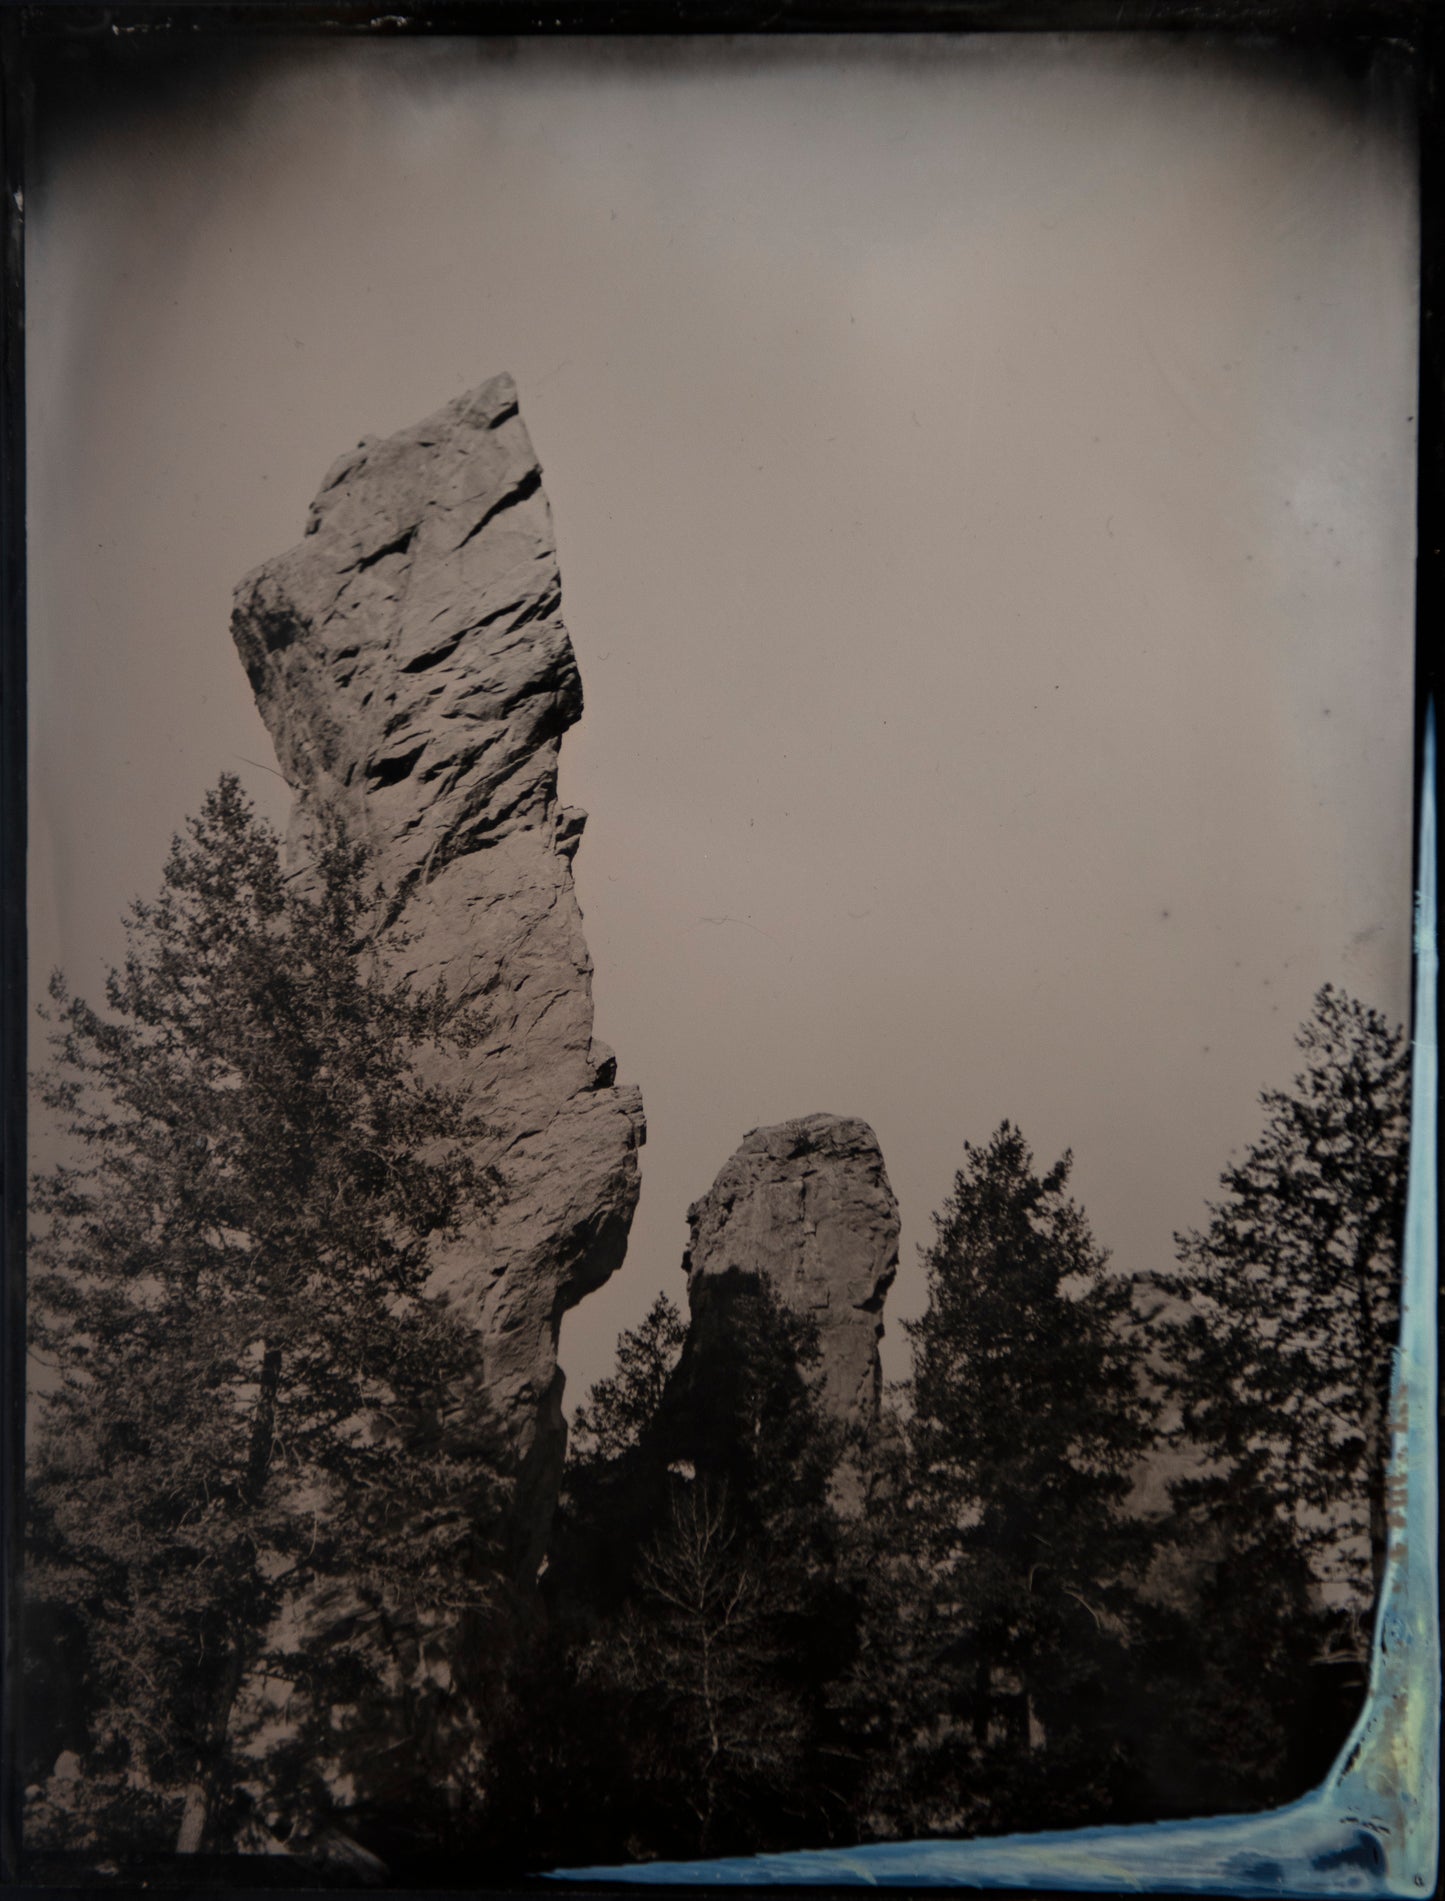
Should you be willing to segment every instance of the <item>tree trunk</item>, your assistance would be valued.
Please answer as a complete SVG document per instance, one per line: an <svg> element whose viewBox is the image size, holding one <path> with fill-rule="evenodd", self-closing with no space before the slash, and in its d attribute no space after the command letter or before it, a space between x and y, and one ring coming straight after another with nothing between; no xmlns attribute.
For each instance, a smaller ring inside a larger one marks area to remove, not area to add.
<svg viewBox="0 0 1445 1901"><path fill-rule="evenodd" d="M233 1624L192 1779L187 1786L175 1853L194 1854L203 1847L214 1804L220 1773L224 1763L230 1718L244 1675L246 1655L256 1613L254 1576L245 1589ZM264 1346L256 1410L242 1489L242 1509L248 1511L260 1500L274 1446L276 1405L282 1360L281 1349L268 1343Z"/></svg>
<svg viewBox="0 0 1445 1901"><path fill-rule="evenodd" d="M208 1792L204 1783L194 1780L187 1788L181 1822L176 1844L176 1854L188 1854L198 1852L203 1840L209 1805Z"/></svg>
<svg viewBox="0 0 1445 1901"><path fill-rule="evenodd" d="M246 1506L251 1509L258 1503L268 1471L274 1445L276 1407L282 1359L281 1348L266 1342L263 1353L257 1404L246 1476L244 1497Z"/></svg>
<svg viewBox="0 0 1445 1901"><path fill-rule="evenodd" d="M243 1675L246 1644L246 1626L240 1623L230 1641L211 1710L202 1751L198 1755L195 1772L187 1788L175 1853L193 1854L202 1848L211 1815L224 1756L229 1720Z"/></svg>
<svg viewBox="0 0 1445 1901"><path fill-rule="evenodd" d="M992 1705L992 1664L986 1656L977 1663L975 1671L975 1694L973 1724L975 1742L981 1746L988 1742Z"/></svg>

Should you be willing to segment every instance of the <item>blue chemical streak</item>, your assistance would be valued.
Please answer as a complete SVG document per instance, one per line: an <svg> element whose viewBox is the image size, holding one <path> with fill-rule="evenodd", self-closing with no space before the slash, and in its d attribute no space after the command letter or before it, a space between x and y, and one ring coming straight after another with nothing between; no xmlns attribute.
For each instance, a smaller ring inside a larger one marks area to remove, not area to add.
<svg viewBox="0 0 1445 1901"><path fill-rule="evenodd" d="M964 1840L876 1844L846 1849L554 1871L554 1879L689 1885L798 1884L1054 1889L1093 1892L1222 1893L1235 1896L1429 1896L1435 1889L1439 1856L1440 1626L1438 1596L1437 1394L1437 1037L1436 742L1433 704L1427 711L1422 782L1409 1175L1403 1260L1401 1333L1392 1382L1389 1542L1376 1619L1369 1689L1362 1713L1331 1772L1318 1790L1285 1808L1259 1814Z"/></svg>

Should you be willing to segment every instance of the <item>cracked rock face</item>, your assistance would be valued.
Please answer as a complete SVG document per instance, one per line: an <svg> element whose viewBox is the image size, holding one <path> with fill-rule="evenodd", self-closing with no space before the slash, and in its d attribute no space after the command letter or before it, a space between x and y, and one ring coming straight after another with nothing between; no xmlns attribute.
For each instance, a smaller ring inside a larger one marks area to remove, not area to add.
<svg viewBox="0 0 1445 1901"><path fill-rule="evenodd" d="M397 964L425 988L440 979L486 1014L490 1035L465 1068L494 1137L482 1159L499 1169L503 1188L495 1210L437 1258L432 1279L476 1329L482 1377L515 1460L518 1576L533 1575L546 1539L565 1442L556 1344L561 1316L620 1266L638 1190L637 1151L645 1137L639 1091L616 1086L613 1053L592 1038L591 968L570 870L586 814L556 804L560 739L583 711L578 667L560 611L560 583L548 506L512 379L499 376L397 435L363 442L333 465L312 505L303 541L250 574L236 590L232 632L294 798L292 842L302 854L319 814L338 811L367 843L388 898L388 931Z"/></svg>
<svg viewBox="0 0 1445 1901"><path fill-rule="evenodd" d="M701 1332L726 1324L726 1288L764 1275L786 1305L818 1324L819 1391L824 1407L836 1417L868 1427L877 1420L881 1394L880 1347L883 1302L898 1269L899 1209L874 1131L860 1119L819 1114L750 1132L702 1198L689 1209L690 1243L685 1259L692 1316L690 1350Z"/></svg>

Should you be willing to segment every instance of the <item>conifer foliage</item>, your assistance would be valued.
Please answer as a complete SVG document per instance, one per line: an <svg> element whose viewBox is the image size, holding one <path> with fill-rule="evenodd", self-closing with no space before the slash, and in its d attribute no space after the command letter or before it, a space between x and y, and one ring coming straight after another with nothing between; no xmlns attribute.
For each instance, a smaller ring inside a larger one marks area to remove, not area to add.
<svg viewBox="0 0 1445 1901"><path fill-rule="evenodd" d="M691 1324L661 1296L577 1412L557 1522L537 1593L510 1596L494 1526L506 1463L467 1330L427 1289L431 1249L499 1192L476 1158L487 1134L454 1076L485 1030L472 1010L400 980L372 936L383 909L361 850L334 825L299 874L229 777L174 843L156 900L131 908L125 957L97 1008L53 981L50 1061L38 1089L69 1147L35 1182L30 1300L37 1392L29 1481L30 1732L80 1763L32 1805L31 1838L72 1847L286 1848L318 1857L351 1830L354 1871L371 1843L415 1875L478 1861L500 1870L763 1850L881 1836L1036 1829L1298 1794L1349 1713L1312 1666L1371 1605L1386 1537L1384 1479L1406 1163L1407 1047L1380 1015L1326 985L1298 1039L1306 1061L1291 1090L1265 1093L1265 1132L1225 1176L1207 1228L1184 1236L1163 1317L1146 1326L1069 1190L1070 1155L1043 1171L1011 1122L965 1152L923 1258L928 1303L911 1323L912 1373L881 1418L842 1423L821 1404L818 1328L745 1264L691 1290ZM1169 1517L1148 1521L1130 1494L1159 1442L1162 1398L1176 1450L1193 1449Z"/></svg>
<svg viewBox="0 0 1445 1901"><path fill-rule="evenodd" d="M1161 1331L1184 1434L1210 1458L1207 1472L1178 1488L1179 1501L1247 1534L1243 1521L1252 1517L1260 1539L1283 1532L1308 1561L1317 1582L1360 1618L1373 1601L1385 1554L1389 1386L1399 1324L1399 1282L1408 1143L1408 1050L1403 1034L1376 1011L1326 984L1295 1039L1306 1061L1291 1090L1264 1091L1265 1130L1227 1171L1207 1229L1179 1236L1180 1272L1162 1283L1189 1308Z"/></svg>
<svg viewBox="0 0 1445 1901"><path fill-rule="evenodd" d="M710 1292L709 1324L689 1334L672 1302L660 1296L640 1326L620 1336L616 1372L594 1386L578 1412L558 1531L542 1588L552 1616L554 1706L570 1744L562 1760L545 1763L546 1800L527 1804L564 1859L568 1833L595 1859L615 1860L636 1852L698 1855L781 1846L801 1836L827 1840L846 1811L830 1691L855 1650L856 1608L838 1578L840 1526L830 1500L843 1440L817 1400L817 1327L787 1308L764 1277L737 1276ZM588 1729L604 1723L606 1761L594 1761ZM496 1806L521 1804L504 1771Z"/></svg>
<svg viewBox="0 0 1445 1901"><path fill-rule="evenodd" d="M569 1436L569 1449L574 1462L606 1466L636 1452L651 1432L688 1333L678 1309L664 1293L659 1293L639 1327L619 1334L616 1372L594 1384L587 1399L576 1409Z"/></svg>
<svg viewBox="0 0 1445 1901"><path fill-rule="evenodd" d="M952 1192L935 1218L936 1238L925 1258L929 1305L908 1328L913 1340L911 1515L917 1547L933 1580L938 1624L951 1638L940 1657L940 1682L953 1679L952 1719L940 1732L962 1782L982 1795L993 1771L1047 1782L1098 1806L1107 1765L1091 1745L1083 1777L1063 1773L1063 1763L1097 1711L1126 1624L1128 1567L1139 1551L1140 1529L1123 1509L1141 1455L1150 1443L1154 1408L1144 1389L1141 1343L1129 1325L1129 1283L1110 1274L1083 1212L1066 1194L1069 1154L1040 1175L1020 1130L1004 1121L985 1146L967 1144ZM1006 1787L991 1794L993 1826L1014 1804Z"/></svg>
<svg viewBox="0 0 1445 1901"><path fill-rule="evenodd" d="M362 851L333 827L304 875L287 874L276 837L227 776L173 845L157 899L131 908L124 964L110 974L99 1009L52 982L52 1059L39 1093L68 1136L72 1158L37 1179L30 1287L32 1350L43 1376L30 1476L30 1601L83 1632L87 1734L70 1742L86 1764L82 1787L103 1841L175 1839L181 1849L231 1846L248 1789L280 1838L315 1820L328 1770L344 1773L347 1727L399 1726L422 1752L438 1721L417 1666L418 1632L484 1599L492 1439L481 1403L443 1412L438 1399L468 1356L460 1326L424 1289L429 1245L493 1192L474 1156L479 1127L464 1095L427 1077L435 1053L473 1047L481 1025L439 990L421 995L394 978L367 943L375 906ZM288 1681L289 1724L272 1725L290 1785L278 1793L238 1741L238 1697L264 1646L268 1668ZM347 1596L347 1635L318 1650L297 1631L329 1593Z"/></svg>

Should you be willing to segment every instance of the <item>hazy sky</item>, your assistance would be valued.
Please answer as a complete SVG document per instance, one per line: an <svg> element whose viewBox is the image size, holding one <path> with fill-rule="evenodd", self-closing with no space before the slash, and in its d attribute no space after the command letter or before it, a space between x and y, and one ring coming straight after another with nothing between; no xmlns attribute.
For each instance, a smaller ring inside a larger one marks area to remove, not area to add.
<svg viewBox="0 0 1445 1901"><path fill-rule="evenodd" d="M487 376L511 370L544 467L588 711L563 748L562 795L593 815L575 869L595 966L597 1025L648 1108L642 1198L624 1270L566 1322L562 1355L575 1401L661 1286L681 1297L685 1212L751 1126L821 1109L864 1116L876 1127L904 1215L903 1273L888 1306L887 1373L907 1366L899 1319L922 1305L916 1250L970 1140L1012 1117L1045 1162L1072 1145L1075 1189L1121 1268L1159 1267L1257 1121L1256 1092L1294 1074L1293 1030L1327 978L1401 1017L1407 1012L1417 211L1408 127L1388 84L1316 87L1267 50L1227 61L1172 40L290 43L264 71L131 110L40 115L28 195L33 977L60 961L84 991L118 953L124 904L155 886L169 836L227 768L279 819L288 801L227 631L231 586L294 539L326 465L361 436L402 428Z"/></svg>

